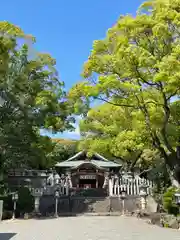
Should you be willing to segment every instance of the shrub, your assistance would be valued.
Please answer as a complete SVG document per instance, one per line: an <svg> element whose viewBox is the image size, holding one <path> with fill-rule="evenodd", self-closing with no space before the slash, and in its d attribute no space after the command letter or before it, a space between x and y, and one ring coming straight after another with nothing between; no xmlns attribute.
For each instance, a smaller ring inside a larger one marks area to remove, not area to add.
<svg viewBox="0 0 180 240"><path fill-rule="evenodd" d="M11 219L13 214L13 206L12 195L10 194L6 195L0 195L0 200L4 201L3 202L3 209L2 220L4 220Z"/></svg>
<svg viewBox="0 0 180 240"><path fill-rule="evenodd" d="M0 196L0 200L3 200L3 210L6 211L12 211L13 210L13 206L12 195L9 194L9 195Z"/></svg>
<svg viewBox="0 0 180 240"><path fill-rule="evenodd" d="M173 187L169 187L171 188L168 188L166 192L163 195L163 205L165 212L166 210L168 214L172 214L177 216L179 212L179 209L175 202L174 195L177 189L178 188Z"/></svg>
<svg viewBox="0 0 180 240"><path fill-rule="evenodd" d="M2 220L6 220L11 219L13 215L13 211L9 211L5 210L4 212L3 210L2 219Z"/></svg>
<svg viewBox="0 0 180 240"><path fill-rule="evenodd" d="M29 189L25 187L21 187L18 191L18 195L19 197L17 204L17 212L21 213L22 214L29 213L33 211L34 209L34 198L31 194Z"/></svg>

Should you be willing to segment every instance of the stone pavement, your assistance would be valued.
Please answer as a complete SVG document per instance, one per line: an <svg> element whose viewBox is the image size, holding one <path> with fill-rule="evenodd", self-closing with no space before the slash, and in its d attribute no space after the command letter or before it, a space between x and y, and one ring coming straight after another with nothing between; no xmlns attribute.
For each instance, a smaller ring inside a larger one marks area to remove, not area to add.
<svg viewBox="0 0 180 240"><path fill-rule="evenodd" d="M108 217L81 216L77 217L62 217L57 219L35 220L16 220L12 222L4 222L0 223L0 240L118 240L157 240L155 239L164 240L180 240L180 231L178 230L165 229L147 224L144 221L133 218L127 217Z"/></svg>

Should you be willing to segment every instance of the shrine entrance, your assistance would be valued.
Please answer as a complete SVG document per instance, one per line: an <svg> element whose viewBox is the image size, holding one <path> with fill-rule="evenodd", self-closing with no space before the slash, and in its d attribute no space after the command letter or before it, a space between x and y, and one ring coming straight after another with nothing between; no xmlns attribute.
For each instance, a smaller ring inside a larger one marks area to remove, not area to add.
<svg viewBox="0 0 180 240"><path fill-rule="evenodd" d="M56 164L56 166L57 172L62 173L69 176L71 184L71 188L74 190L81 189L87 189L85 188L93 189L93 191L99 190L100 191L107 188L107 184L106 182L108 174L112 171L115 172L119 172L119 171L122 166L123 165L115 162L116 161L111 161L100 155L101 154L95 153L90 156L88 156L87 151L83 150L71 157L65 161Z"/></svg>
<svg viewBox="0 0 180 240"><path fill-rule="evenodd" d="M83 164L76 169L71 173L73 187L78 188L88 189L91 188L102 188L104 181L104 172L102 169L98 168L90 163L88 162Z"/></svg>
<svg viewBox="0 0 180 240"><path fill-rule="evenodd" d="M96 185L96 175L80 175L79 178L79 188L83 188L87 189L90 188L94 188L98 187Z"/></svg>
<svg viewBox="0 0 180 240"><path fill-rule="evenodd" d="M92 188L96 188L96 180L80 180L79 183L79 188L84 188L85 189Z"/></svg>

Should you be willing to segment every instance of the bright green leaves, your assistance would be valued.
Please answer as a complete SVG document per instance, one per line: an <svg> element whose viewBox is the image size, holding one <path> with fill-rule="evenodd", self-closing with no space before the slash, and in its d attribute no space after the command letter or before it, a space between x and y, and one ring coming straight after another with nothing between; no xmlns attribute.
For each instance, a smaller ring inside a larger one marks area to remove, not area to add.
<svg viewBox="0 0 180 240"><path fill-rule="evenodd" d="M35 41L35 39L32 35L28 34L25 34L21 28L15 25L10 23L10 22L5 21L1 21L0 24L0 31L2 35L3 33L4 37L11 37L18 38L29 39Z"/></svg>
<svg viewBox="0 0 180 240"><path fill-rule="evenodd" d="M111 140L109 139L98 138L94 138L94 139L89 138L84 140L83 140L79 142L79 147L78 145L79 150L86 150L89 154L90 155L91 155L96 152L103 155L107 156L111 156L110 148L111 146Z"/></svg>
<svg viewBox="0 0 180 240"><path fill-rule="evenodd" d="M75 105L80 102L81 108L84 104L89 104L92 99L99 99L117 106L129 109L132 114L131 125L132 129L125 128L123 129L131 132L126 135L134 133L132 131L138 132L137 127L142 134L147 133L148 138L162 150L162 146L170 151L173 149L168 147L170 144L174 149L174 139L171 143L173 129L171 122L173 117L170 111L172 98L179 96L180 90L180 60L179 56L180 52L179 30L180 10L180 1L172 0L163 1L158 0L146 2L142 5L139 12L135 18L129 15L125 16L121 16L114 26L108 30L105 40L94 41L93 49L87 62L85 63L83 75L86 80L78 84L71 89L69 95L72 102L74 101ZM93 120L93 131L102 132L106 135L108 131L114 136L115 126L113 121L107 126L103 128L104 122L100 124ZM139 146L137 134L137 141L130 142L126 143L133 146L134 142ZM110 118L106 114L105 118ZM119 135L121 141L122 136ZM98 113L95 117L98 118Z"/></svg>
<svg viewBox="0 0 180 240"><path fill-rule="evenodd" d="M57 139L53 139L53 142L54 148L50 155L54 162L55 163L62 161L66 161L69 158L73 156L77 153L77 146L78 142L76 141L71 140Z"/></svg>
<svg viewBox="0 0 180 240"><path fill-rule="evenodd" d="M131 131L125 130L118 134L115 140L113 141L112 146L112 150L114 153L114 155L120 156L125 158L130 156L133 153L131 152L135 153L139 151L143 151L145 148L146 144L147 143L142 140L145 140L141 134L134 130Z"/></svg>
<svg viewBox="0 0 180 240"><path fill-rule="evenodd" d="M80 129L83 136L85 136L80 143L80 149L86 149L90 152L98 152L110 157L115 156L120 158L124 158L124 162L128 159L131 163L135 157L131 155L135 155L139 152L144 151L144 149L151 145L148 139L148 134L142 121L137 118L137 112L133 112L127 109L107 104L100 105L102 106L91 109L88 114L86 118L80 122Z"/></svg>

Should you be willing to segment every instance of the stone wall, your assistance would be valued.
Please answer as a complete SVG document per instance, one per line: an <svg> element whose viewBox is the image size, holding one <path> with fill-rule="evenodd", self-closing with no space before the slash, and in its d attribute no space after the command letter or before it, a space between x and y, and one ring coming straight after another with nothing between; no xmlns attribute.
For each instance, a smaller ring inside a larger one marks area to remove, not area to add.
<svg viewBox="0 0 180 240"><path fill-rule="evenodd" d="M124 201L124 210L128 212L133 212L140 208L140 201L139 196L128 196ZM116 197L111 197L110 200L110 208L112 212L122 212L123 210L123 203L121 199L122 198Z"/></svg>
<svg viewBox="0 0 180 240"><path fill-rule="evenodd" d="M60 197L58 203L58 213L61 214L69 213L73 214L94 213L122 212L123 211L123 207L122 200L118 197L79 197L81 196L71 197L66 196L64 197ZM44 215L53 215L55 210L55 198L52 196L43 196L40 200L40 212ZM139 207L139 197L137 196L128 196L124 203L124 210L127 212L132 212L136 211Z"/></svg>

